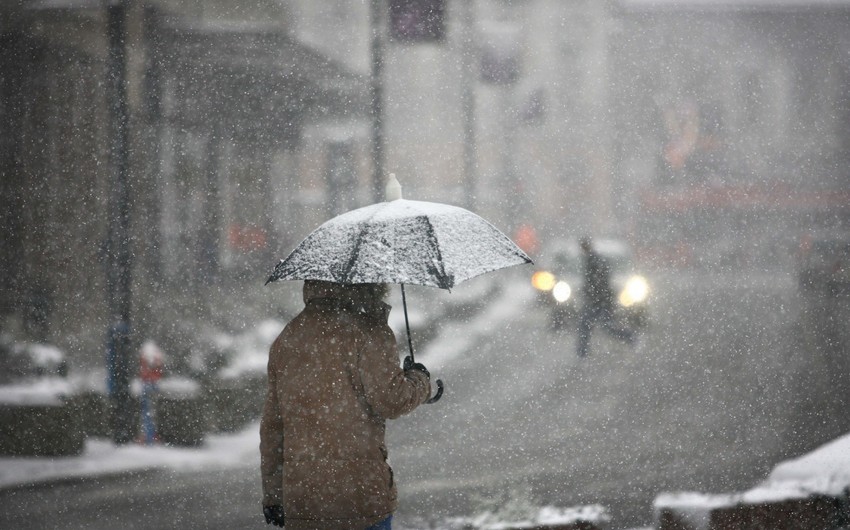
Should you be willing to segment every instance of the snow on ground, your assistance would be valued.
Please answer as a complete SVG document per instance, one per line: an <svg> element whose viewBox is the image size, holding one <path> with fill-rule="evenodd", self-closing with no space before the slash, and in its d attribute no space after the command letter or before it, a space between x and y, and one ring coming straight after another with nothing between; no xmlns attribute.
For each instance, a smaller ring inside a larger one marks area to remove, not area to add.
<svg viewBox="0 0 850 530"><path fill-rule="evenodd" d="M79 456L57 457L0 457L0 488L9 488L53 481L75 479L154 469L168 469L176 471L190 471L251 466L259 467L259 423L255 422L239 432L232 434L211 434L206 436L203 446L199 448L167 447L159 445L149 446L134 444L118 446L103 438L92 438L86 441L83 453Z"/></svg>
<svg viewBox="0 0 850 530"><path fill-rule="evenodd" d="M450 522L464 528L473 528L481 530L531 529L543 526L563 526L583 521L603 525L611 520L604 506L599 505L589 505L566 508L547 506L534 510L526 516L521 518L505 518L497 514L486 512L471 518L461 518Z"/></svg>
<svg viewBox="0 0 850 530"><path fill-rule="evenodd" d="M272 319L268 319L238 335L233 335L222 333L217 334L212 338L217 347L224 351L230 352L228 362L219 375L223 379L236 379L243 375L258 374L265 374L268 360L268 353L269 347L283 328L284 323Z"/></svg>
<svg viewBox="0 0 850 530"><path fill-rule="evenodd" d="M205 436L203 447L192 448L135 445L116 446L109 439L93 438L87 440L82 454L78 456L62 457L0 457L0 489L50 481L71 479L149 469L170 469L180 471L227 468L232 466L259 465L259 425L256 421L237 434L210 434ZM507 281L501 294L469 322L461 323L467 333L463 334L449 333L452 339L425 349L432 350L429 362L443 364L465 351L469 342L474 340L477 334L488 333L497 323L511 318L523 305L517 302L526 290L524 283ZM251 371L262 365L264 370L268 354L268 346L280 330L280 323L267 321L242 336L230 339L244 358L235 370ZM17 392L3 392L6 400L31 402L37 398L42 400L68 390L52 379L48 389L28 385ZM102 384L103 376L99 373L90 379ZM405 340L404 335L399 335L399 340Z"/></svg>
<svg viewBox="0 0 850 530"><path fill-rule="evenodd" d="M711 509L734 506L738 504L750 504L773 503L788 500L803 499L816 494L832 496L841 496L846 489L850 487L850 433L830 442L811 452L800 457L779 463L762 483L749 490L743 492L720 494L706 494L694 492L662 493L656 498L654 504L656 510L667 508L675 510L679 514L687 517L689 522L696 528L706 528Z"/></svg>
<svg viewBox="0 0 850 530"><path fill-rule="evenodd" d="M466 352L483 336L491 333L500 326L515 319L517 314L525 308L525 302L530 299L533 294L525 281L509 281L504 283L498 296L479 313L474 316L470 321L448 322L444 324L440 334L424 348L421 357L433 373L435 369L443 369L459 356Z"/></svg>
<svg viewBox="0 0 850 530"><path fill-rule="evenodd" d="M186 471L244 466L259 466L259 426L256 421L237 434L207 434L201 448L188 448L135 445L116 446L109 439L95 438L87 440L82 455L69 457L0 457L0 489L47 482L151 469L166 469ZM523 305L516 302L527 289L521 282L506 282L501 294L470 322L462 323L466 333L449 333L440 335L452 339L425 349L431 351L429 363L444 364L463 352L478 334L489 332L494 323L510 319ZM265 368L268 345L279 331L280 323L268 321L232 340L246 359L233 369L253 370L260 365ZM102 384L103 376L98 373L92 380ZM51 397L58 387L54 382L50 387ZM404 335L399 335L399 340L404 340ZM226 346L235 346L229 342Z"/></svg>
<svg viewBox="0 0 850 530"><path fill-rule="evenodd" d="M793 485L800 494L822 493L829 495L840 495L850 484L850 433L822 446L816 450L806 455L780 463L771 473L762 488L771 489L789 488Z"/></svg>

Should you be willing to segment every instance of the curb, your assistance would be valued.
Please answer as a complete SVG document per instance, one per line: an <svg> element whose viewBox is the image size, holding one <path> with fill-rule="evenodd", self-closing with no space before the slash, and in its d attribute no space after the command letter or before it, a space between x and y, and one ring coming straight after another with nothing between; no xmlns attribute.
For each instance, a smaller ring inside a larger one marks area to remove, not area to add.
<svg viewBox="0 0 850 530"><path fill-rule="evenodd" d="M126 477L137 476L152 475L163 472L166 469L162 467L147 467L129 470L111 471L84 475L70 476L65 475L53 478L47 477L30 482L24 483L16 483L0 484L0 495L18 491L29 491L47 488L52 488L56 486L79 484L90 482L103 481L115 481Z"/></svg>

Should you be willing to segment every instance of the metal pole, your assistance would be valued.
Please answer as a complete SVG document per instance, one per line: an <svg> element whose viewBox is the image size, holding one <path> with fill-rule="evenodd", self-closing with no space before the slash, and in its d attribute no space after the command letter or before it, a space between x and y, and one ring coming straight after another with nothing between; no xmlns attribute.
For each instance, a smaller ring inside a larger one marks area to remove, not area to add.
<svg viewBox="0 0 850 530"><path fill-rule="evenodd" d="M109 236L107 242L108 271L107 275L108 301L112 322L108 330L108 371L110 396L113 406L113 442L121 444L131 441L135 434L134 417L129 385L133 364L130 349L131 264L130 251L130 214L128 109L126 87L126 26L127 4L126 0L107 5L107 27L109 47L107 85L109 90L111 110L111 136L110 157L113 169L112 190L109 220Z"/></svg>
<svg viewBox="0 0 850 530"><path fill-rule="evenodd" d="M215 281L219 274L219 260L218 237L220 228L219 224L220 200L220 173L222 145L225 132L224 126L218 120L213 126L206 143L206 185L203 206L203 214L204 223L199 235L200 243L199 266L199 278L205 285ZM260 179L266 179L267 175L260 175ZM196 283L195 288L199 288ZM252 144L256 144L255 140Z"/></svg>
<svg viewBox="0 0 850 530"><path fill-rule="evenodd" d="M464 148L463 153L465 206L471 210L475 210L476 170L476 158L475 111L476 103L474 91L474 85L477 71L475 62L474 33L474 0L465 0L463 8L460 51L461 55L462 104L464 119Z"/></svg>
<svg viewBox="0 0 850 530"><path fill-rule="evenodd" d="M372 152L373 169L372 178L372 193L374 202L381 202L383 198L385 155L385 143L383 125L383 66L384 56L383 29L382 25L383 21L384 0L372 0L370 18L371 40L371 86Z"/></svg>

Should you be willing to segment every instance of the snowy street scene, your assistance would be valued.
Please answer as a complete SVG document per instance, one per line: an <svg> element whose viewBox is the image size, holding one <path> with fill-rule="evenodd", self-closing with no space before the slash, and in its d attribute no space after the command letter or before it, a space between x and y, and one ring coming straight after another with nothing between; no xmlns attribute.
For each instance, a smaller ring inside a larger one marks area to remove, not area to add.
<svg viewBox="0 0 850 530"><path fill-rule="evenodd" d="M437 406L390 424L388 436L393 466L402 485L396 521L398 528L460 528L457 518L509 513L527 519L531 510L548 506L604 506L603 514L621 523L604 528L638 528L654 520L658 505L702 507L721 501L734 504L758 486L768 498L799 498L820 491L840 497L850 481L847 423L839 423L846 403L837 392L827 358L800 358L799 351L823 351L823 345L801 343L802 302L789 278L748 278L746 286L722 277L693 281L679 275L656 278L655 321L637 346L624 346L602 335L588 359L580 360L574 355L574 333L547 331L544 310L537 306L524 274L507 274L494 294L487 276L436 298L450 311L452 296L464 301L478 293L487 301L441 323L439 332L420 350L420 359L447 382L447 394ZM205 527L210 516L224 527L249 527L256 518L258 424L253 420L235 433L209 435L200 448L132 445L118 448L103 438L90 438L81 456L54 458L4 458L0 479L5 526L38 528L65 525L108 529L123 519L121 513L132 514L133 527ZM409 293L409 303L434 303L435 294L418 287ZM756 308L785 306L789 316L765 318ZM816 463L794 467L786 462L811 452ZM742 351L759 352L755 358L728 359ZM30 506L53 506L51 510L32 513ZM680 314L689 314L693 323L681 323ZM417 323L430 318L419 313ZM724 329L718 337L711 328Z"/></svg>
<svg viewBox="0 0 850 530"><path fill-rule="evenodd" d="M849 530L850 510L850 0L213 0L25 0L0 4L0 460L0 528L404 530Z"/></svg>

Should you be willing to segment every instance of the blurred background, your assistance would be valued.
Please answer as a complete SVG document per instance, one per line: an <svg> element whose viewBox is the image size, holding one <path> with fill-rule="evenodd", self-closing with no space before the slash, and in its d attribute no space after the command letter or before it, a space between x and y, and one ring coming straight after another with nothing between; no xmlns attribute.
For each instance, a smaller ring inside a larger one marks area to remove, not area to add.
<svg viewBox="0 0 850 530"><path fill-rule="evenodd" d="M1 8L0 159L2 211L0 309L3 330L59 345L81 364L100 362L106 328L132 305L133 333L162 336L171 352L193 347L178 329L185 318L234 326L277 304L261 284L267 271L314 227L333 214L375 201L381 185L372 160L399 176L408 198L448 202L472 208L512 236L521 225L531 225L540 240L586 233L614 234L631 240L641 261L656 267L723 268L792 268L804 238L846 230L850 209L850 31L850 3L836 0L631 0L609 1L509 0L430 1L423 20L403 1L378 2L377 16L369 2L272 0L250 2L155 0L114 3L91 0L6 1ZM376 83L380 94L379 124L373 118Z"/></svg>
<svg viewBox="0 0 850 530"><path fill-rule="evenodd" d="M846 296L850 275L850 0L321 0L19 0L0 4L0 344L9 367L26 351L38 371L90 373L128 386L142 341L153 338L166 354L168 373L202 379L227 368L253 373L252 387L262 392L263 354L282 323L300 309L300 284L262 286L273 266L321 222L339 213L380 200L386 173L397 174L406 198L450 203L472 209L513 237L542 265L553 243L587 234L615 238L630 247L634 262L658 291L656 346L671 356L692 347L707 348L724 332L728 309L746 318L725 352L750 353L781 350L783 365L803 373L811 352L825 352L828 373L847 373ZM524 338L557 356L551 335L535 331ZM233 350L255 354L245 365L228 356ZM736 363L724 356L711 365L721 373ZM810 398L802 415L823 409L820 398ZM826 376L824 396L842 387ZM3 368L4 378L27 370ZM657 367L679 359L656 357ZM827 436L806 439L807 448Z"/></svg>

